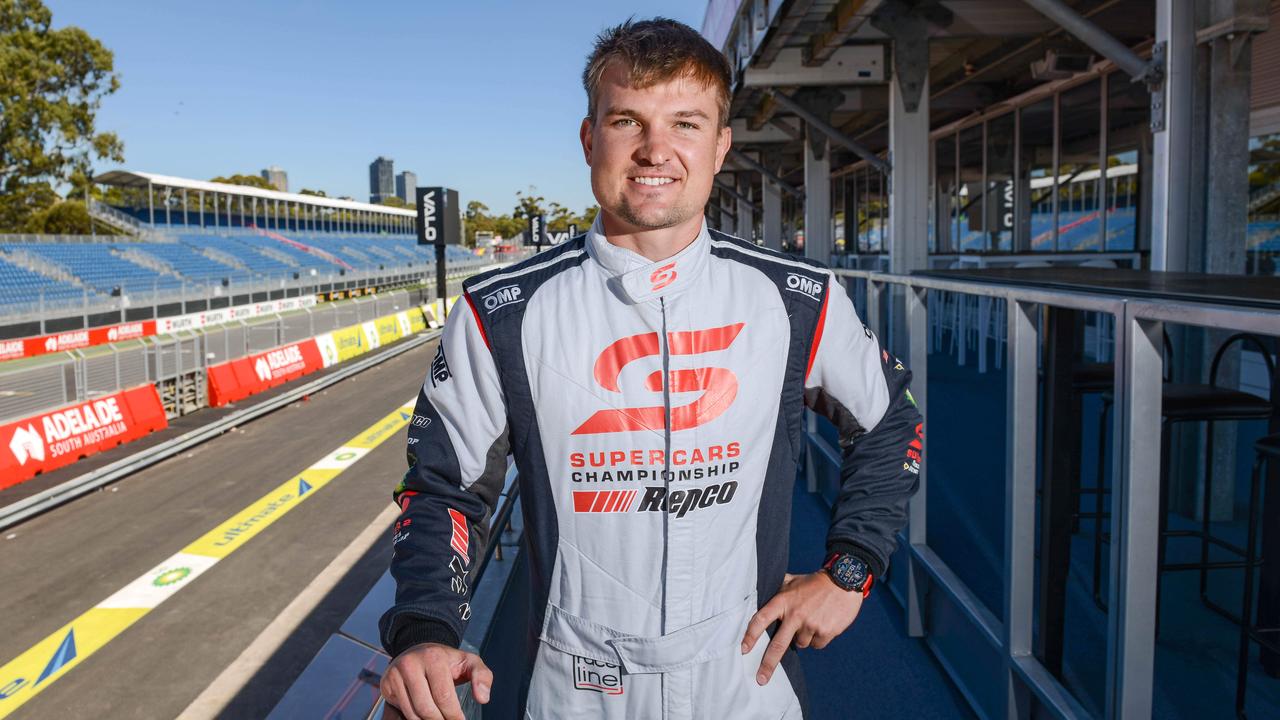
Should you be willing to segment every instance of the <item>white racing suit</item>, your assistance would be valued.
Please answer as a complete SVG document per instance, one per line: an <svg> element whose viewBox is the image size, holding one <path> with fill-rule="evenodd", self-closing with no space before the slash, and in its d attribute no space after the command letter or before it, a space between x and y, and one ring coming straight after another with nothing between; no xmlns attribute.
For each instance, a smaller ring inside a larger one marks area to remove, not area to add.
<svg viewBox="0 0 1280 720"><path fill-rule="evenodd" d="M409 471L394 495L403 510L394 540L395 605L381 618L382 642L392 656L421 641L458 645L470 613L469 573L481 556L510 453L518 467L532 590L531 675L527 680L526 718L800 718L805 713L803 683L795 651L789 650L767 686L754 680L768 639L743 656L739 646L749 619L780 587L787 564L791 499L803 442L803 409L807 406L835 423L845 457L826 549L852 552L882 576L917 482L921 429L903 365L883 350L857 317L849 298L828 269L703 228L695 241L675 256L655 263L606 241L598 221L591 231L522 262L468 279L419 396L408 439Z"/></svg>

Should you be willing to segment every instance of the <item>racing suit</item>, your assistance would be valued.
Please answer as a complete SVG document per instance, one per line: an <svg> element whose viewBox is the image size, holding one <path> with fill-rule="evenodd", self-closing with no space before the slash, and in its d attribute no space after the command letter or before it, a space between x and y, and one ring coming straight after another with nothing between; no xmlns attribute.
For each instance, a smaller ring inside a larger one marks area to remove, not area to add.
<svg viewBox="0 0 1280 720"><path fill-rule="evenodd" d="M780 588L787 565L791 499L802 448L804 406L833 421L845 459L826 547L863 558L877 578L884 573L918 478L921 424L907 388L909 373L860 322L843 288L821 264L791 257L703 228L695 241L673 257L655 262L606 241L599 220L589 232L517 264L472 277L448 321L409 428L408 472L394 496L402 509L392 563L397 602L381 619L382 642L392 657L420 641L458 645L470 612L469 572L482 554L510 453L517 465L532 590L531 677L527 679L526 718L800 718L805 713L802 677L794 649L764 687L754 680L768 638L744 656L739 647L750 617Z"/></svg>

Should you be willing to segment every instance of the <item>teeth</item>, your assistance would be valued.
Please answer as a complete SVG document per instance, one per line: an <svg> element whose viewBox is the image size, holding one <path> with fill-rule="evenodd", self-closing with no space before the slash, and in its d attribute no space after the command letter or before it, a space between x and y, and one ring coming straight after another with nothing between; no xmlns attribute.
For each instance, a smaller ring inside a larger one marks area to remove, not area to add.
<svg viewBox="0 0 1280 720"><path fill-rule="evenodd" d="M636 177L631 179L643 185L656 186L668 184L674 182L674 178L647 177Z"/></svg>

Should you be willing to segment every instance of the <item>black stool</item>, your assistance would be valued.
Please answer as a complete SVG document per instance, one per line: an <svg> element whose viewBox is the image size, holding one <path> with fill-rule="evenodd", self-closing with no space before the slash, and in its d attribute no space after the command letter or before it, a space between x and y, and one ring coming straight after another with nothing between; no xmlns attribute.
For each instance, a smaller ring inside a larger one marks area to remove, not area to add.
<svg viewBox="0 0 1280 720"><path fill-rule="evenodd" d="M1172 424L1184 422L1206 422L1208 427L1205 461L1205 489L1202 499L1202 524L1200 529L1170 531L1168 527L1169 485L1162 476L1159 497L1159 518L1158 573L1195 570L1200 572L1200 592L1202 601L1212 605L1206 596L1208 570L1246 567L1247 560L1208 561L1208 546L1213 544L1243 558L1246 550L1210 533L1209 514L1212 484L1213 438L1213 422L1269 419L1273 409L1269 399L1216 385L1218 370L1225 352L1236 342L1252 344L1260 351L1266 363L1268 378L1274 377L1274 365L1265 342L1253 334L1239 333L1228 338L1216 352L1210 368L1209 384L1164 383L1162 392L1161 469L1166 478L1169 467L1169 449ZM1114 398L1110 393L1104 393L1102 420L1099 431L1098 486L1095 490L1093 592L1095 604L1105 611L1106 606L1101 597L1101 546L1110 539L1101 531L1101 520L1109 515L1104 508L1104 497L1107 493L1102 483L1105 461L1104 452L1108 414ZM1173 537L1195 537L1201 539L1201 558L1198 563L1165 563L1167 540ZM1160 609L1157 603L1157 629Z"/></svg>
<svg viewBox="0 0 1280 720"><path fill-rule="evenodd" d="M1244 706L1247 686L1249 651L1250 639L1275 652L1280 652L1280 643L1265 636L1280 633L1280 628L1258 628L1253 621L1254 568L1262 565L1262 559L1257 557L1257 539L1259 520L1261 514L1260 499L1263 469L1268 463L1280 460L1280 433L1261 438L1255 445L1256 457L1251 475L1250 494L1246 543L1244 550L1244 581L1241 616L1236 617L1211 602L1210 607L1237 623L1240 628L1236 701L1236 713L1239 718L1246 718Z"/></svg>

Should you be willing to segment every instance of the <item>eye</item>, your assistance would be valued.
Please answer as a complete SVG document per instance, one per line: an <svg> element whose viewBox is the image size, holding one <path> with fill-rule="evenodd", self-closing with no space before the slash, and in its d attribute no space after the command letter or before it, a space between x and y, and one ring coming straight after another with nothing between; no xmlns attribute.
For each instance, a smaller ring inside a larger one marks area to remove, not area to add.
<svg viewBox="0 0 1280 720"><path fill-rule="evenodd" d="M633 126L638 125L634 119L625 117L614 121L612 124L615 127L620 127Z"/></svg>
<svg viewBox="0 0 1280 720"><path fill-rule="evenodd" d="M700 127L693 123L686 121L680 121L676 124L679 129L696 130Z"/></svg>

